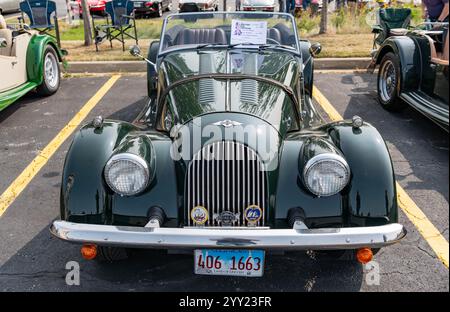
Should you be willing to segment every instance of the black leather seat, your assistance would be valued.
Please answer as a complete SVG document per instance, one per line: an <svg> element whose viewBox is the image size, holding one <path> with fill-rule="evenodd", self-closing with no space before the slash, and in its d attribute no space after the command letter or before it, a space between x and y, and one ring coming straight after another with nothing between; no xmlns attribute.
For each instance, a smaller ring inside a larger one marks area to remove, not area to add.
<svg viewBox="0 0 450 312"><path fill-rule="evenodd" d="M267 32L267 38L273 39L271 40L267 40L267 43L271 44L272 43L276 43L271 41L273 40L276 41L278 43L283 44L282 39L281 33L278 29L274 28L269 28Z"/></svg>
<svg viewBox="0 0 450 312"><path fill-rule="evenodd" d="M214 29L184 29L178 33L174 41L174 45L195 44L227 44L227 38L224 30L219 28Z"/></svg>

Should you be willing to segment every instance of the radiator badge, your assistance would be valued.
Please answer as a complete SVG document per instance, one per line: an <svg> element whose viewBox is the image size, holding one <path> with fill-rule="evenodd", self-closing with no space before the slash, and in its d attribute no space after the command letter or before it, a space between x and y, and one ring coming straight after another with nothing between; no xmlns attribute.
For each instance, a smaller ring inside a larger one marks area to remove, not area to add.
<svg viewBox="0 0 450 312"><path fill-rule="evenodd" d="M208 219L208 212L206 208L202 206L195 206L191 211L191 218L195 224L200 225L202 225L206 223Z"/></svg>
<svg viewBox="0 0 450 312"><path fill-rule="evenodd" d="M238 222L239 220L239 213L234 213L230 211L224 211L216 215L215 213L213 216L214 220L221 224L219 225L226 226L233 226L235 222Z"/></svg>
<svg viewBox="0 0 450 312"><path fill-rule="evenodd" d="M254 224L258 222L261 219L262 215L262 210L259 206L255 205L250 205L245 209L244 214L245 219L250 223Z"/></svg>

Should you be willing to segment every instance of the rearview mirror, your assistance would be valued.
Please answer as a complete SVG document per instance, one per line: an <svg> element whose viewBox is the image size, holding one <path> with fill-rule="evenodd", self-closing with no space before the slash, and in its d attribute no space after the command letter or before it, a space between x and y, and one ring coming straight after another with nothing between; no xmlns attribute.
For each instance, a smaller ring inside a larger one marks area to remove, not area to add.
<svg viewBox="0 0 450 312"><path fill-rule="evenodd" d="M321 53L322 47L320 43L313 43L310 48L309 50L311 54L314 57Z"/></svg>
<svg viewBox="0 0 450 312"><path fill-rule="evenodd" d="M4 48L7 47L7 42L5 38L0 38L0 48Z"/></svg>

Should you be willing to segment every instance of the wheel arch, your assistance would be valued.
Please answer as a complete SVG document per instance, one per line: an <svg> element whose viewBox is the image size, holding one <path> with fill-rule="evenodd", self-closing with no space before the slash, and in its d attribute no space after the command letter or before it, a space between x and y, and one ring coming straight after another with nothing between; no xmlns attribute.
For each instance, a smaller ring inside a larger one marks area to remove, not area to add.
<svg viewBox="0 0 450 312"><path fill-rule="evenodd" d="M386 54L390 52L396 55L399 60L401 76L401 83L399 93L408 90L417 89L420 83L421 64L420 59L420 50L412 38L405 36L393 37L387 39L380 48L375 59L375 65L380 65L383 58Z"/></svg>
<svg viewBox="0 0 450 312"><path fill-rule="evenodd" d="M56 41L51 37L47 35L33 35L29 43L27 50L27 61L26 65L28 81L34 82L39 86L43 81L43 63L44 53L47 46L51 46L55 51L57 55L59 63L63 61L63 56L61 51L58 47Z"/></svg>

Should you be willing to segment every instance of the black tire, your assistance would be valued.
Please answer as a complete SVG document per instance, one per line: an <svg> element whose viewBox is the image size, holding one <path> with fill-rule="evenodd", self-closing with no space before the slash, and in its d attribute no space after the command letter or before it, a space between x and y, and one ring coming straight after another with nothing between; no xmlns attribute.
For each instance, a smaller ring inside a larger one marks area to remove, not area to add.
<svg viewBox="0 0 450 312"><path fill-rule="evenodd" d="M97 248L97 252L96 261L101 262L114 262L118 261L125 260L128 258L128 251L124 248L112 247L98 246Z"/></svg>
<svg viewBox="0 0 450 312"><path fill-rule="evenodd" d="M47 45L44 52L43 61L43 80L41 84L36 89L39 95L48 96L53 94L59 89L61 78L61 73L59 65L59 60L56 52L52 46ZM48 64L49 61L52 64Z"/></svg>
<svg viewBox="0 0 450 312"><path fill-rule="evenodd" d="M399 92L401 84L401 75L400 62L398 57L393 53L389 51L382 59L380 65L378 74L377 83L378 100L381 106L385 109L389 111L400 111L406 107L406 105L399 97Z"/></svg>
<svg viewBox="0 0 450 312"><path fill-rule="evenodd" d="M154 68L154 67L149 64L147 64L147 88L148 96L150 97L156 92L157 82L157 74ZM157 56L159 48L159 41L153 41L150 45L148 53L148 58L151 62L156 63Z"/></svg>

